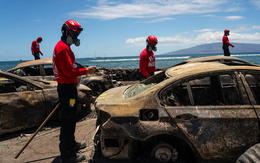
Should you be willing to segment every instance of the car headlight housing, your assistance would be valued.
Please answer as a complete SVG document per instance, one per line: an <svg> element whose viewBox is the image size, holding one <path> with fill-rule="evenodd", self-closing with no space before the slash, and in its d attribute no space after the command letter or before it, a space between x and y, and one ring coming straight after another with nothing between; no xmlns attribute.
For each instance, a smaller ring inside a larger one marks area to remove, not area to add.
<svg viewBox="0 0 260 163"><path fill-rule="evenodd" d="M140 120L147 121L157 121L159 118L158 110L156 109L141 109L139 115Z"/></svg>

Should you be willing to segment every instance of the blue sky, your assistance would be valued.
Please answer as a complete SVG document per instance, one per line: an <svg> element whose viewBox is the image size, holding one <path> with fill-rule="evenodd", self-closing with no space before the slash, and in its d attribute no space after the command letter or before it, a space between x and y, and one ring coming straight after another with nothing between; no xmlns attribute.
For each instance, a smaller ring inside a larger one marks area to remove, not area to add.
<svg viewBox="0 0 260 163"><path fill-rule="evenodd" d="M0 61L27 60L31 60L35 58L31 55L31 42L41 36L44 41L40 44L40 48L44 55L40 58L48 58L52 57L53 50L61 35L61 26L67 20L72 19L78 21L84 29L79 37L81 44L79 47L71 46L77 58L96 57L139 56L140 52L145 48L146 44L145 40L149 35L153 35L158 38L158 42L156 55L187 48L206 43L221 42L224 29L230 29L230 34L229 39L231 43L260 43L260 23L259 19L260 11L260 0L148 0L77 0L73 1L69 0L58 1L52 0L1 0L0 3L1 8L0 13Z"/></svg>

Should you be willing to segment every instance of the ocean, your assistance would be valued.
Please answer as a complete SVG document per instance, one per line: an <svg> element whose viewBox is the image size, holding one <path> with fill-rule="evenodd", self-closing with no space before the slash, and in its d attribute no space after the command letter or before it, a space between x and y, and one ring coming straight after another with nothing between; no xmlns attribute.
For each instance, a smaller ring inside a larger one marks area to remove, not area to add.
<svg viewBox="0 0 260 163"><path fill-rule="evenodd" d="M79 58L75 61L83 65L94 66L106 68L139 68L139 56L131 56L127 57L115 57L87 58ZM162 68L169 67L185 60L195 58L207 56L213 56L212 54L210 55L160 55L156 55L155 53L156 59L156 67L158 68ZM260 64L260 53L253 53L251 54L231 54L231 56L240 58L256 64ZM18 64L26 61L0 61L0 69L4 71L14 67Z"/></svg>

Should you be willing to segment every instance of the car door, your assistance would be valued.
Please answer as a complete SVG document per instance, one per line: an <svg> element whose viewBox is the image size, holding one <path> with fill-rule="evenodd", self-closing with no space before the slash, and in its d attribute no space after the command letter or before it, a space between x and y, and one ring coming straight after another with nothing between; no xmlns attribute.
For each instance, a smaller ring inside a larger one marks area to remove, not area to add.
<svg viewBox="0 0 260 163"><path fill-rule="evenodd" d="M9 78L5 76L3 77L0 76L1 81L0 82L0 134L8 133L11 132L31 127L36 126L42 123L46 116L45 113L46 108L44 95L42 90L34 86L29 83L24 83L14 79L15 78Z"/></svg>
<svg viewBox="0 0 260 163"><path fill-rule="evenodd" d="M257 142L258 132L258 122L257 117L253 108L249 103L247 96L245 96L245 90L237 73L228 72L222 73L213 74L201 74L172 85L163 90L161 95L166 109L181 132L185 135L189 142L204 160L216 160L221 161L234 160L249 147Z"/></svg>
<svg viewBox="0 0 260 163"><path fill-rule="evenodd" d="M260 117L260 75L259 77L260 72L258 71L247 71L243 70L245 71L240 71L239 74L245 88L247 92L247 94L254 109L257 114L258 118ZM258 135L259 140L260 142L260 138ZM259 128L260 130L260 125Z"/></svg>

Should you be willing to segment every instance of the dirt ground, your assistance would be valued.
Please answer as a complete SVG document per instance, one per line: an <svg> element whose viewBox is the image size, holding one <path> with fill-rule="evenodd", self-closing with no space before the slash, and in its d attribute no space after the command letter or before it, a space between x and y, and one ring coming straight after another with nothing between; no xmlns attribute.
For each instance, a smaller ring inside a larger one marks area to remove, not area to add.
<svg viewBox="0 0 260 163"><path fill-rule="evenodd" d="M60 127L58 122L52 119L50 119L48 123L41 129L28 145L18 157L16 160L15 158L17 155L35 133L39 126L37 127L3 135L0 136L0 163L60 163L59 141ZM86 141L88 147L79 151L80 152L86 154L86 160L83 162L92 162L94 154L96 158L94 147L93 137L96 131L95 127L96 121L96 114L94 110L94 106L92 104L91 111L87 111L81 114L77 123L77 127L75 133L76 141ZM134 84L139 81L122 81L122 85ZM94 161L95 162L106 162L104 161Z"/></svg>
<svg viewBox="0 0 260 163"><path fill-rule="evenodd" d="M59 141L60 127L59 122L55 121L53 117L37 134L19 156L15 160L15 158L21 150L32 137L39 126L32 128L0 136L0 163L60 163ZM118 160L116 161L104 159L98 152L95 152L93 137L96 131L96 113L92 104L91 111L86 111L80 114L77 124L75 133L76 141L86 141L87 147L79 151L80 153L84 153L87 159L82 162L86 163L137 163L151 163L151 160L142 159L126 161L127 160ZM140 81L122 81L122 85L134 84Z"/></svg>
<svg viewBox="0 0 260 163"><path fill-rule="evenodd" d="M19 156L16 160L15 157L33 135L38 128L38 127L0 136L0 163L60 163L59 142L59 137L60 127L56 121L50 120L41 131L39 131L37 135L32 140ZM95 111L89 112L91 111L87 111L80 119L77 123L77 126L75 136L77 141L86 141L87 145L87 148L81 150L80 152L85 154L87 159L83 162L89 162L92 158L94 154L94 144L92 139L95 132L95 128L96 118ZM93 110L93 105L91 109Z"/></svg>

